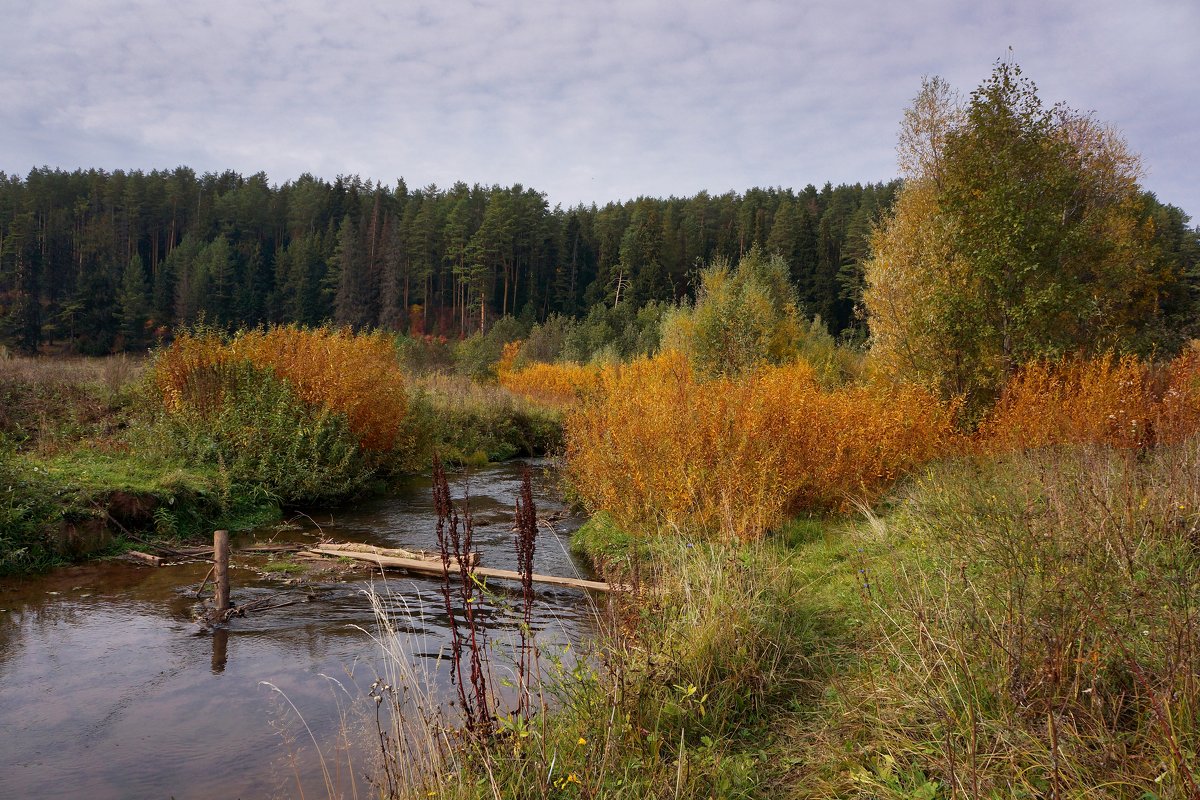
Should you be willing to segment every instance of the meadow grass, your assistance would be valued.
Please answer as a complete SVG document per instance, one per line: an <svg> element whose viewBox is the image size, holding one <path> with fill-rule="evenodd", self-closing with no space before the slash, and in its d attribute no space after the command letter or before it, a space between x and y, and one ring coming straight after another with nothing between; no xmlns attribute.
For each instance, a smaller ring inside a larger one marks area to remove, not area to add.
<svg viewBox="0 0 1200 800"><path fill-rule="evenodd" d="M820 701L804 713L781 718L780 757L793 760L786 796L809 798L1053 797L1186 798L1197 797L1197 684L1200 662L1196 632L1200 583L1197 518L1200 508L1200 446L1194 441L1141 453L1095 446L1044 450L987 461L965 460L932 466L911 484L894 511L858 526L847 535L861 556L859 621L841 668L830 673ZM846 592L829 597L848 614L853 604Z"/></svg>
<svg viewBox="0 0 1200 800"><path fill-rule="evenodd" d="M555 701L522 732L475 743L459 762L450 797L534 797L995 798L1194 798L1200 736L1196 718L1200 664L1200 441L1140 451L1092 445L938 462L920 470L882 501L849 514L794 518L758 542L730 545L688 538L676 530L631 535L601 515L577 534L576 546L638 585L634 593L610 602L594 655L553 676L543 691Z"/></svg>

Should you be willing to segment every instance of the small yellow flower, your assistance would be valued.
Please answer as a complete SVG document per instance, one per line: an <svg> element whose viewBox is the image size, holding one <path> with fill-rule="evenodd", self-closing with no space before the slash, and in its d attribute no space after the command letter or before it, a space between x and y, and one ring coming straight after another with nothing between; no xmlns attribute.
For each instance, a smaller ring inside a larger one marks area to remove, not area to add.
<svg viewBox="0 0 1200 800"><path fill-rule="evenodd" d="M587 740L586 738L581 736L578 740L577 744L582 746L587 744Z"/></svg>
<svg viewBox="0 0 1200 800"><path fill-rule="evenodd" d="M576 774L572 772L573 773L569 773L566 780L568 784L573 783L578 783L580 782Z"/></svg>

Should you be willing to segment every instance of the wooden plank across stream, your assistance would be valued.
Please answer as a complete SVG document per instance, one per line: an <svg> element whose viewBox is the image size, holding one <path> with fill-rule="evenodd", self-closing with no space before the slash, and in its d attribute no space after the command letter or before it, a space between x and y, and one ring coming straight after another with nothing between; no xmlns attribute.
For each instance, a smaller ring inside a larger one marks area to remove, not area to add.
<svg viewBox="0 0 1200 800"><path fill-rule="evenodd" d="M391 567L439 577L443 575L443 567L440 557L409 558L321 545L311 549L307 552L321 555L351 558L371 562L382 568ZM589 589L597 591L609 592L623 587L612 587L609 583L572 578L534 574L532 578L534 582L565 587ZM522 574L516 571L475 566L472 571L476 576L518 581L522 581Z"/></svg>

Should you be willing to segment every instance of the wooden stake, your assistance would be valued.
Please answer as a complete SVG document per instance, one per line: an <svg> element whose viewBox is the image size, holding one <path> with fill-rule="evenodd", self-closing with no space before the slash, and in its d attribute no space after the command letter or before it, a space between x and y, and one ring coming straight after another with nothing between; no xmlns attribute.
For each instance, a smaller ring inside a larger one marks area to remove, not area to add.
<svg viewBox="0 0 1200 800"><path fill-rule="evenodd" d="M216 530L214 534L214 559L215 611L219 617L229 610L230 589L228 572L229 558L229 532L225 530Z"/></svg>

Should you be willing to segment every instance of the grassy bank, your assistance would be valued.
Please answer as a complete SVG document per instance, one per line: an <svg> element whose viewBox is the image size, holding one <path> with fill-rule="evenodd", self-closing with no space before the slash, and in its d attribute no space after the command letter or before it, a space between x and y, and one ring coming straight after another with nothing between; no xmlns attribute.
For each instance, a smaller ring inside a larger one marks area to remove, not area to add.
<svg viewBox="0 0 1200 800"><path fill-rule="evenodd" d="M0 396L3 406L0 427L0 574L31 571L127 546L130 535L178 539L217 526L240 527L277 516L279 508L267 498L257 497L232 483L221 471L168 458L145 446L138 389L144 367L143 362L123 356L104 359L11 359L0 361Z"/></svg>
<svg viewBox="0 0 1200 800"><path fill-rule="evenodd" d="M945 462L928 467L875 506L846 516L794 519L759 542L735 545L623 532L602 515L580 531L574 543L617 579L637 582L639 591L608 606L605 631L590 662L559 674L545 689L554 708L509 733L455 751L453 768L422 789L448 797L1034 798L1195 798L1200 734L1195 719L1200 658L1200 443L1194 441L1141 452L1094 446Z"/></svg>
<svg viewBox="0 0 1200 800"><path fill-rule="evenodd" d="M213 334L186 339L166 368L149 374L150 362L121 356L103 359L7 359L0 363L0 574L36 570L124 547L131 537L179 540L221 527L241 529L276 517L289 504L335 503L385 489L395 477L427 469L434 449L452 463L477 463L548 452L561 444L561 417L496 386L480 386L465 378L434 374L398 383L391 406L376 404L378 384L400 375L388 341L356 338L332 341L349 351L329 360L342 367L368 344L378 378L360 386L331 383L319 369L316 356L294 352L338 335L282 330L291 340L280 343L267 334L243 344L247 359ZM295 390L307 383L331 395L338 408L330 409L318 398L306 402ZM250 357L266 361L272 344L288 358L277 367L256 367Z"/></svg>
<svg viewBox="0 0 1200 800"><path fill-rule="evenodd" d="M414 376L410 381L412 425L424 431L423 444L415 468L427 469L434 448L446 463L477 465L522 456L535 456L558 451L562 445L562 412L515 394L497 384L481 384L466 377L442 372Z"/></svg>
<svg viewBox="0 0 1200 800"><path fill-rule="evenodd" d="M895 512L876 521L867 534L895 549L865 567L870 594L862 642L808 717L795 719L790 743L801 759L791 784L800 797L1196 797L1199 732L1196 725L1200 655L1196 634L1200 592L1197 520L1200 513L1200 451L1195 440L1141 453L1096 447L1074 448L934 467L917 480Z"/></svg>
<svg viewBox="0 0 1200 800"><path fill-rule="evenodd" d="M269 497L257 496L247 488L233 484L220 471L130 455L82 448L47 456L9 452L3 456L0 477L5 491L0 506L0 574L36 571L61 563L121 550L145 540L182 541L218 528L242 529L278 518L279 506Z"/></svg>

